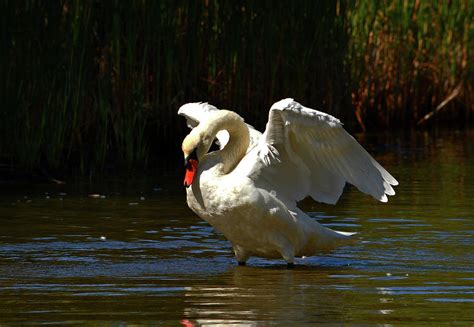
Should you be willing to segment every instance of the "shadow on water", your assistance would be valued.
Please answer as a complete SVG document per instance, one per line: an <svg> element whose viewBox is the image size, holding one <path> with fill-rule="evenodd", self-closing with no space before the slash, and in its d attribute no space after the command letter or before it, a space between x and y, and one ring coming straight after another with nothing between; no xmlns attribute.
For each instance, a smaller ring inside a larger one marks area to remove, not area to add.
<svg viewBox="0 0 474 327"><path fill-rule="evenodd" d="M252 258L246 267L236 267L228 242L187 208L181 186L181 176L173 173L137 181L110 180L96 184L76 182L63 185L40 185L3 189L0 200L0 323L22 324L31 323L74 325L87 323L100 325L151 324L197 326L218 324L255 325L274 323L281 325L310 325L315 323L414 324L428 321L465 323L474 321L474 212L471 200L474 195L473 133L468 131L437 135L420 134L373 138L369 136L363 142L401 183L388 205L379 204L349 186L338 206L328 206L305 200L300 206L323 224L338 230L358 232L359 243L322 256L299 259L295 270L287 270L283 261Z"/></svg>

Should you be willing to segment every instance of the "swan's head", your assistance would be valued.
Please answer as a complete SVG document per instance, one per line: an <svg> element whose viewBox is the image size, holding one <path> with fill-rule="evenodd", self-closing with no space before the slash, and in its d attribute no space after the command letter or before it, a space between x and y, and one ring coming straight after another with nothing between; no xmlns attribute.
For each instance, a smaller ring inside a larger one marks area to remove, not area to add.
<svg viewBox="0 0 474 327"><path fill-rule="evenodd" d="M184 155L186 168L186 174L184 184L187 188L191 185L194 179L199 162L205 157L214 141L217 136L219 142L220 149L227 148L227 151L225 157L223 151L221 157L223 165L222 169L223 173L228 173L245 154L249 143L249 131L242 118L237 114L231 111L225 110L218 110L213 112L205 119L198 124L184 139L182 145L182 150ZM229 140L232 133L239 142L234 144L234 148L228 148Z"/></svg>
<svg viewBox="0 0 474 327"><path fill-rule="evenodd" d="M195 128L184 138L182 145L182 150L184 155L186 172L184 182L184 186L189 187L192 183L194 179L199 161L201 160L208 151L212 143L212 138L205 131L201 131L199 128Z"/></svg>

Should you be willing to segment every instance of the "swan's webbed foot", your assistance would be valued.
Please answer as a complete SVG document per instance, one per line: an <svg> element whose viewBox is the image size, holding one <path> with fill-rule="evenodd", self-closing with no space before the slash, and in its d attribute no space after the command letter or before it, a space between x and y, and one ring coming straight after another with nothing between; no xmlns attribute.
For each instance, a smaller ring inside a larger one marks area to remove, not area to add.
<svg viewBox="0 0 474 327"><path fill-rule="evenodd" d="M295 266L296 265L292 262L288 262L287 265L287 269L293 269Z"/></svg>
<svg viewBox="0 0 474 327"><path fill-rule="evenodd" d="M246 261L249 259L250 255L250 253L240 246L238 245L233 245L235 256L239 266L244 266L246 265Z"/></svg>

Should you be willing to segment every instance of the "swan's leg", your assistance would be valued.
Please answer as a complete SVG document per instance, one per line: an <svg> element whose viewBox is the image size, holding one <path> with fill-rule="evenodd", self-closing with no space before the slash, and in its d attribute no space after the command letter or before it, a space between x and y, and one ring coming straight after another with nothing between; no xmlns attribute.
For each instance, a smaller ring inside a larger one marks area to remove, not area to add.
<svg viewBox="0 0 474 327"><path fill-rule="evenodd" d="M287 263L287 268L290 269L294 268L294 258L295 256L293 247L289 245L289 242L281 242L280 244L282 245L279 252L283 258ZM286 244L286 245L283 244L287 243Z"/></svg>
<svg viewBox="0 0 474 327"><path fill-rule="evenodd" d="M246 264L246 262L250 256L249 252L245 250L245 249L238 245L234 245L233 247L236 259L237 259L239 267L240 266L245 266Z"/></svg>
<svg viewBox="0 0 474 327"><path fill-rule="evenodd" d="M295 266L294 261L294 257L289 258L285 258L284 256L284 258L287 262L287 269L293 269Z"/></svg>

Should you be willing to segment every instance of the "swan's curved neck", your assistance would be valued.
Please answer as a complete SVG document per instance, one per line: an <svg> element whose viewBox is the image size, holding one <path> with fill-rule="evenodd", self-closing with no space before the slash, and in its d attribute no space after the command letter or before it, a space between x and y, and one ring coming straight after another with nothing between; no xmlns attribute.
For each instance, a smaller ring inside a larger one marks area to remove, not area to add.
<svg viewBox="0 0 474 327"><path fill-rule="evenodd" d="M204 138L209 138L212 142L219 131L226 130L229 134L230 137L228 142L222 150L218 151L221 157L223 165L221 169L222 174L227 174L232 171L245 155L249 144L249 131L243 119L237 114L231 111L223 110L219 110L202 127Z"/></svg>

